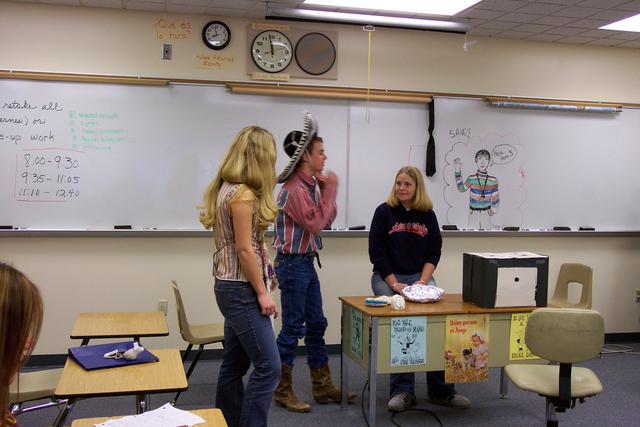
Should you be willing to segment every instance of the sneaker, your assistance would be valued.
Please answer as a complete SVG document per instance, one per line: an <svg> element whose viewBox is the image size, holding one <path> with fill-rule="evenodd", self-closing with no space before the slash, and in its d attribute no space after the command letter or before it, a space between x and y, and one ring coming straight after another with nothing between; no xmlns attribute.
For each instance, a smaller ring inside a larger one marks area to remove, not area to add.
<svg viewBox="0 0 640 427"><path fill-rule="evenodd" d="M455 394L447 398L442 399L438 399L430 398L430 401L435 404L448 407L465 409L470 407L471 403L469 399L460 394Z"/></svg>
<svg viewBox="0 0 640 427"><path fill-rule="evenodd" d="M413 407L416 403L415 399L410 396L409 393L401 392L391 397L388 403L388 410L395 412L401 412L409 408Z"/></svg>

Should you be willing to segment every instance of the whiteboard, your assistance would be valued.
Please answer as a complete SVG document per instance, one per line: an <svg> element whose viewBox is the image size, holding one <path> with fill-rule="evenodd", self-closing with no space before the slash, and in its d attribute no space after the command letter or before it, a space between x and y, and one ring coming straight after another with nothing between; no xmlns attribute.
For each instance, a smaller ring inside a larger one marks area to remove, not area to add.
<svg viewBox="0 0 640 427"><path fill-rule="evenodd" d="M313 106L306 100L297 98L233 95L220 86L194 85L174 85L160 88L154 87L54 82L5 81L0 81L0 224L49 229L111 229L116 225L130 225L134 228L199 229L197 204L201 204L204 190L215 174L222 158L235 135L244 126L257 124L273 132L278 147L277 172L282 171L289 159L282 149L282 142L289 131L302 128L303 110L310 109L319 122L329 157L325 165L341 176L346 176L346 167L347 101L314 100ZM338 194L338 206L346 207L346 192ZM334 223L344 227L345 218L341 209Z"/></svg>
<svg viewBox="0 0 640 427"><path fill-rule="evenodd" d="M507 109L492 107L482 100L435 97L436 174L430 178L423 175L440 224L453 224L461 228L473 228L469 216L469 192L459 192L455 181L453 163L456 158L461 158L463 179L476 173L475 154L482 149L488 150L492 157L487 172L498 179L500 204L491 222L492 229L514 226L531 229L551 229L556 226L567 226L574 230L584 227L593 227L597 230L640 230L640 185L635 177L635 163L640 157L640 109L624 109L623 113L613 114ZM370 225L373 210L390 195L396 171L408 163L425 171L428 118L427 106L414 104L375 103L369 110L370 122L365 119L365 105L354 103L351 109L351 131L354 135L350 141L348 222Z"/></svg>
<svg viewBox="0 0 640 427"><path fill-rule="evenodd" d="M230 94L223 86L174 84L164 87L9 80L0 80L0 225L48 229L112 229L114 225L175 230L201 228L196 207L235 134L244 126L257 124L273 132L278 146L277 173L289 162L280 145L288 131L301 128L303 110L309 110L317 117L327 156L326 167L339 175L337 228L369 224L375 208L389 196L397 169L410 163L425 171L428 118L427 105ZM601 230L640 230L640 187L634 178L634 166L640 155L640 110L626 109L620 114L603 114L492 108L480 100L435 98L436 175L424 178L440 223L469 226L469 193L457 190L452 163L460 158L463 178L476 173L475 152L486 148L493 156L487 171L499 181L500 204L491 227L516 226L543 230L556 226L589 226Z"/></svg>

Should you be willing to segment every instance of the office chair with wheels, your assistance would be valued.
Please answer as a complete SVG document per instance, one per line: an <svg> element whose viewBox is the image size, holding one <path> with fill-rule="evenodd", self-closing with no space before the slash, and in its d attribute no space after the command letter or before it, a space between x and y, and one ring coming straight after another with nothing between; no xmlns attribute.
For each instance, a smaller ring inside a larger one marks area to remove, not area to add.
<svg viewBox="0 0 640 427"><path fill-rule="evenodd" d="M546 398L546 418L548 427L558 427L556 412L562 412L575 407L576 399L583 403L585 398L596 395L602 391L602 385L597 376L589 369L581 367L573 367L573 363L589 360L598 355L604 342L604 322L600 313L594 310L553 308L541 308L533 311L529 317L525 332L525 343L533 353L540 357L559 364L541 365L510 364L505 367L506 373L515 385L522 390L534 392Z"/></svg>
<svg viewBox="0 0 640 427"><path fill-rule="evenodd" d="M10 413L14 416L29 412L54 406L58 406L66 404L67 400L57 400L53 396L62 372L62 368L57 369L51 369L29 372L20 372L10 385L9 391ZM23 407L24 403L43 399L50 398L49 402L34 405L27 407Z"/></svg>
<svg viewBox="0 0 640 427"><path fill-rule="evenodd" d="M571 308L591 309L592 305L592 268L586 265L578 263L565 263L561 265L554 293L549 302L548 306L552 307ZM570 303L568 296L570 283L577 283L581 284L581 295L578 303Z"/></svg>
<svg viewBox="0 0 640 427"><path fill-rule="evenodd" d="M188 380L203 351L205 345L220 342L224 348L224 327L223 323L196 324L189 324L179 288L176 281L171 281L171 286L175 297L178 320L181 336L188 344L182 358L183 363L186 361L193 345L199 345L198 349L193 360L189 366L186 376ZM178 391L172 403L175 404L181 393Z"/></svg>

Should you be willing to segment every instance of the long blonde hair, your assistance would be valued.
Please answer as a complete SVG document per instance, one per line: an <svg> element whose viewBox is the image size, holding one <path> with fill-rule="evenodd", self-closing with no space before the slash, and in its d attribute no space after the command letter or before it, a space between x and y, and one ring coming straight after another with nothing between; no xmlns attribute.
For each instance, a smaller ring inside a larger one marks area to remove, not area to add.
<svg viewBox="0 0 640 427"><path fill-rule="evenodd" d="M395 175L394 183L392 187L391 192L386 201L389 206L394 207L398 205L399 203L396 193L396 182L399 175L403 173L409 176L412 181L414 181L416 188L415 194L411 203L411 209L413 209L426 212L433 209L433 204L428 195L422 174L415 166L404 166Z"/></svg>
<svg viewBox="0 0 640 427"><path fill-rule="evenodd" d="M276 182L275 171L276 151L275 140L270 132L258 126L249 126L242 129L235 138L224 158L218 173L208 186L204 194L204 201L200 211L200 221L207 230L213 228L216 222L216 205L217 197L223 182L235 184L244 184L255 194L257 207L256 213L258 228L262 233L274 220L277 213L277 208L274 202L272 193Z"/></svg>
<svg viewBox="0 0 640 427"><path fill-rule="evenodd" d="M9 385L13 378L31 354L33 347L39 336L43 317L43 304L41 295L37 287L22 273L16 269L0 261L0 416L0 426L5 426L5 412L9 404Z"/></svg>

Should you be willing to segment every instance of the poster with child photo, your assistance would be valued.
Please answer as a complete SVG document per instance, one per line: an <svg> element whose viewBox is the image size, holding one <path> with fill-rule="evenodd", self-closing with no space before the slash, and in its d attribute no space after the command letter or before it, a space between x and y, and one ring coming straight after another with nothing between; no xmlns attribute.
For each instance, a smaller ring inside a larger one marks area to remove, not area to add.
<svg viewBox="0 0 640 427"><path fill-rule="evenodd" d="M478 314L480 315L448 315L446 319L445 356L445 383L456 383L480 381L488 381L489 335L489 315Z"/></svg>

